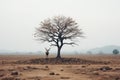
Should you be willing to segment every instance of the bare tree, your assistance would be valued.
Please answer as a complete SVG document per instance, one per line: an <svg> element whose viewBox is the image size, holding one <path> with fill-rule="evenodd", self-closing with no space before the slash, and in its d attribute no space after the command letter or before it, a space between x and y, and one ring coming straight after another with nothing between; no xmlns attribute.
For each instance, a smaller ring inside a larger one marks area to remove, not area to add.
<svg viewBox="0 0 120 80"><path fill-rule="evenodd" d="M41 22L40 27L36 28L36 31L35 36L37 39L38 40L45 42L50 42L51 44L51 46L57 46L58 51L57 53L57 57L55 58L61 58L60 51L61 53L61 47L62 49L63 45L74 45L75 43L75 41L74 40L79 37L84 37L82 36L83 32L82 33L81 29L78 28L78 25L72 18L63 16L55 16L57 17L49 18Z"/></svg>

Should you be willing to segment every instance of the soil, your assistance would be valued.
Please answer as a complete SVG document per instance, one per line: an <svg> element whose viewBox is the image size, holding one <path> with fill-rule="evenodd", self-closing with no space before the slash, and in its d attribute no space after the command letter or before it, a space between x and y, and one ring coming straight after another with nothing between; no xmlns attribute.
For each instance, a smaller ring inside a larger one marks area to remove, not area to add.
<svg viewBox="0 0 120 80"><path fill-rule="evenodd" d="M34 56L26 55L28 56L23 55L19 55L13 56L7 55L5 56L0 56L0 80L120 80L120 55L83 55L65 56L61 59L57 59L53 57L52 56L46 59L44 56Z"/></svg>

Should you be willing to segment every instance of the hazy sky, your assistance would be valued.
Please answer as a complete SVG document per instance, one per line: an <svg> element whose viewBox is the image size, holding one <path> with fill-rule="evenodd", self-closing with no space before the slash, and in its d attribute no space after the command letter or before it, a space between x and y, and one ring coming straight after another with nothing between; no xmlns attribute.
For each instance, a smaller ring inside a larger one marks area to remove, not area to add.
<svg viewBox="0 0 120 80"><path fill-rule="evenodd" d="M39 27L40 22L46 18L60 15L69 16L76 20L76 21L83 30L84 34L86 37L85 39L81 39L81 40L78 44L80 45L78 46L72 47L68 46L67 48L66 45L63 49L67 51L67 50L71 50L75 51L78 50L89 49L97 47L99 47L107 45L120 45L120 0L0 0L0 50L8 50L27 51L34 51L43 50L44 52L44 47L47 47L47 44L41 44L40 42L36 41L33 35L35 32L35 27Z"/></svg>

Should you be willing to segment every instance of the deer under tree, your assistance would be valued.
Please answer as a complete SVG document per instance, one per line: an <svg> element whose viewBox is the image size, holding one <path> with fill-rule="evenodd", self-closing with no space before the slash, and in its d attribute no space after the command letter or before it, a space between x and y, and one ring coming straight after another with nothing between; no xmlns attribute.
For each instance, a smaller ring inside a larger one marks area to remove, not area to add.
<svg viewBox="0 0 120 80"><path fill-rule="evenodd" d="M49 18L41 22L40 27L36 28L36 32L34 36L38 39L36 40L39 40L45 42L50 42L51 44L51 46L56 46L58 50L57 51L57 57L55 58L61 58L60 51L61 53L61 47L62 49L63 45L72 45L76 44L74 40L76 39L79 40L76 38L80 37L84 37L82 35L83 33L76 22L72 18L63 16L55 16L57 17Z"/></svg>
<svg viewBox="0 0 120 80"><path fill-rule="evenodd" d="M45 51L46 57L47 59L49 54L50 48L49 49L45 48L46 52Z"/></svg>

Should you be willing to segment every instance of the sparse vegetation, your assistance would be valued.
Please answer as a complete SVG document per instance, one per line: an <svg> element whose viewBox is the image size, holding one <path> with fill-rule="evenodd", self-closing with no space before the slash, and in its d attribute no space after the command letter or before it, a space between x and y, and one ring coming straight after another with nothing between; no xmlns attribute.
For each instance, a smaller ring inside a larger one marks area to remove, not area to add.
<svg viewBox="0 0 120 80"><path fill-rule="evenodd" d="M67 56L61 59L56 59L51 57L46 60L46 58L40 58L37 56L33 58L33 56L28 56L23 58L23 56L19 57L15 56L9 57L10 56L0 56L1 62L4 59L6 59L6 63L4 64L0 64L0 80L59 80L63 79L68 80L68 79L73 80L109 80L120 80L120 67L119 69L120 63L120 59L119 61L120 56L108 55L104 56L106 55L84 55L86 56L80 55L82 56L74 56L74 59L73 56ZM109 63L107 64L103 64L107 62L107 61L109 61ZM1 58L2 57L2 60ZM30 57L32 58L29 58Z"/></svg>

